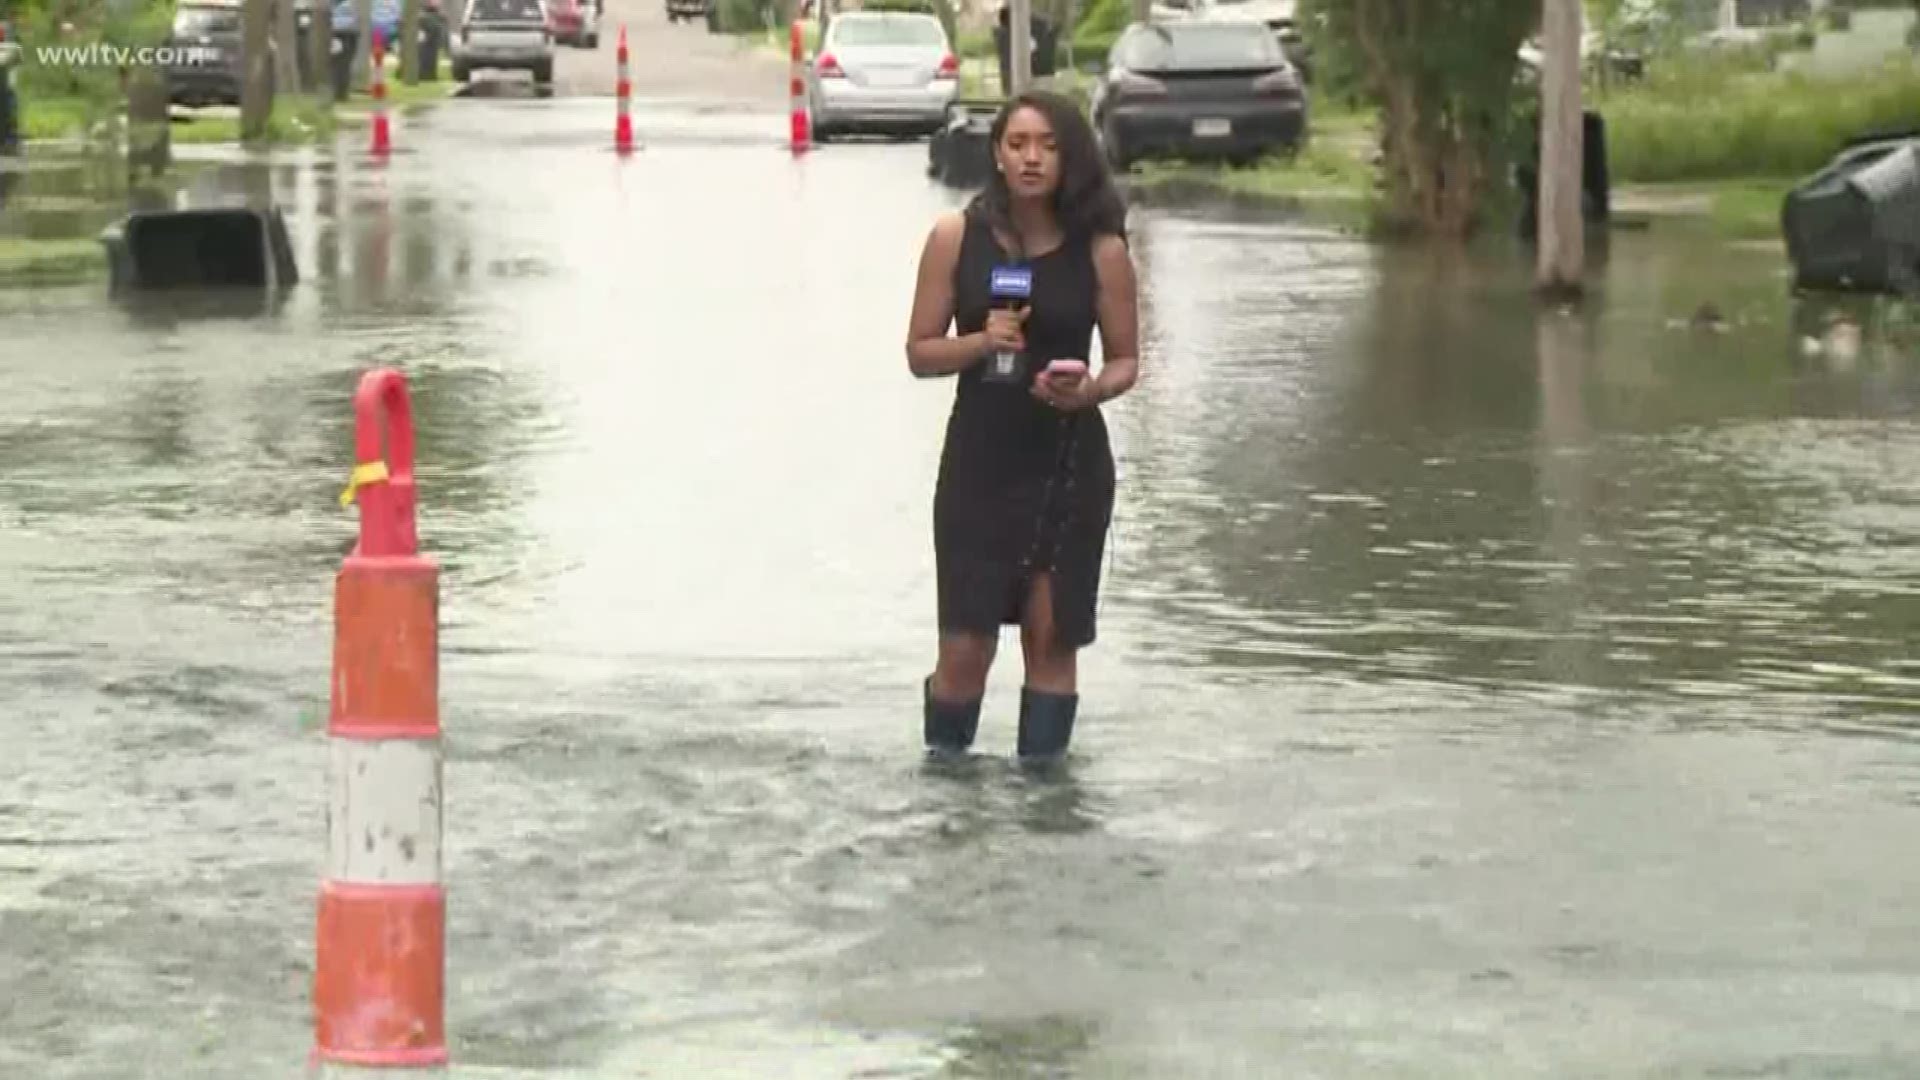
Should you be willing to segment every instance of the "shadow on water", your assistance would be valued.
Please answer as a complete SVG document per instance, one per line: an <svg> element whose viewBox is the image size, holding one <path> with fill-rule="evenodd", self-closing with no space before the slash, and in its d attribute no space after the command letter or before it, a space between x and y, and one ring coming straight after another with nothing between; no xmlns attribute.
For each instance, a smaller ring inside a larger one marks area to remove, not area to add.
<svg viewBox="0 0 1920 1080"><path fill-rule="evenodd" d="M1076 1065L1094 1047L1101 1025L1084 1018L1070 1015L1041 1015L1029 1019L984 1021L970 1025L948 1039L940 1052L947 1060L936 1076L967 1080L1050 1080L1077 1075Z"/></svg>

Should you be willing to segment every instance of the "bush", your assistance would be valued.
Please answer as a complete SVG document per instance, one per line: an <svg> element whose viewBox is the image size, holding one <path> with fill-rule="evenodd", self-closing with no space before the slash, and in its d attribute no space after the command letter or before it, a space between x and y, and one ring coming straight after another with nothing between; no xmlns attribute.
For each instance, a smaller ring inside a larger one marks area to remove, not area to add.
<svg viewBox="0 0 1920 1080"><path fill-rule="evenodd" d="M1606 121L1610 171L1620 181L1663 181L1800 176L1819 169L1846 143L1867 133L1913 127L1920 118L1920 72L1911 59L1900 56L1880 68L1844 78L1822 78L1798 73L1752 74L1716 81L1711 87L1698 75L1667 76L1611 95L1599 104Z"/></svg>
<svg viewBox="0 0 1920 1080"><path fill-rule="evenodd" d="M717 27L721 32L730 34L751 33L783 25L781 8L769 0L714 0Z"/></svg>

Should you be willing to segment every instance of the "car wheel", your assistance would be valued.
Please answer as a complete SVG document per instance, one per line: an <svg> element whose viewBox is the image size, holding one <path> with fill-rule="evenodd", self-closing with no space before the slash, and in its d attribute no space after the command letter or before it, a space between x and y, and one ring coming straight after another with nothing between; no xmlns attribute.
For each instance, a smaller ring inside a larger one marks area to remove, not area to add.
<svg viewBox="0 0 1920 1080"><path fill-rule="evenodd" d="M597 50L599 43L599 36L596 30L596 32L588 36L586 47L589 49L593 49Z"/></svg>
<svg viewBox="0 0 1920 1080"><path fill-rule="evenodd" d="M548 61L534 66L531 70L534 82L538 85L549 86L552 82L552 62Z"/></svg>

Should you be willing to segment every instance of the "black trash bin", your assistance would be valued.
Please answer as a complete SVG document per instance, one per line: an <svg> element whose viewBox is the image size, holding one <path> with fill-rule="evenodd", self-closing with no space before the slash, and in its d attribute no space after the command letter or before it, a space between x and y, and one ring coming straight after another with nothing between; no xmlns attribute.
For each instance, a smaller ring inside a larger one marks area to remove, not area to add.
<svg viewBox="0 0 1920 1080"><path fill-rule="evenodd" d="M1583 112L1583 140L1581 208L1583 220L1591 225L1604 225L1611 220L1610 177L1604 117L1594 109ZM1523 199L1519 226L1522 237L1529 240L1536 236L1538 221L1538 174L1541 149L1539 128L1536 116L1529 153L1515 168L1514 177Z"/></svg>
<svg viewBox="0 0 1920 1080"><path fill-rule="evenodd" d="M1032 48L1031 73L1036 79L1051 77L1057 73L1058 28L1041 16L1034 15L1029 23ZM1002 94L1011 95L1010 39L1011 35L1009 7L1003 6L993 32Z"/></svg>
<svg viewBox="0 0 1920 1080"><path fill-rule="evenodd" d="M440 52L446 29L444 17L437 7L428 7L421 14L417 46L418 77L425 82L437 81Z"/></svg>
<svg viewBox="0 0 1920 1080"><path fill-rule="evenodd" d="M185 210L135 211L109 227L100 235L110 269L110 292L117 294L135 291L191 289L279 290L297 284L298 273L282 211L234 207Z"/></svg>
<svg viewBox="0 0 1920 1080"><path fill-rule="evenodd" d="M1781 223L1797 289L1894 293L1911 293L1920 288L1920 142L1906 137L1863 142L1843 149L1825 168L1793 189L1783 201Z"/></svg>
<svg viewBox="0 0 1920 1080"><path fill-rule="evenodd" d="M333 48L330 54L330 73L334 100L345 101L350 93L352 69L358 42L357 31L336 29L333 33Z"/></svg>

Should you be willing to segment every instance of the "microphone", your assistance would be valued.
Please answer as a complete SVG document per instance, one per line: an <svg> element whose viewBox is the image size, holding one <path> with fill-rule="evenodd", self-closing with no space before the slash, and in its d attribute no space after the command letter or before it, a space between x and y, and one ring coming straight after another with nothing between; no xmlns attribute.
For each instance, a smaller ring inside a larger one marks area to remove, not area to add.
<svg viewBox="0 0 1920 1080"><path fill-rule="evenodd" d="M990 308L997 310L1019 310L1025 307L1031 299L1032 285L1032 271L1030 267L1001 265L992 269L990 280ZM1023 365L1022 353L1003 349L995 352L993 362L986 375L988 382L1020 383Z"/></svg>

